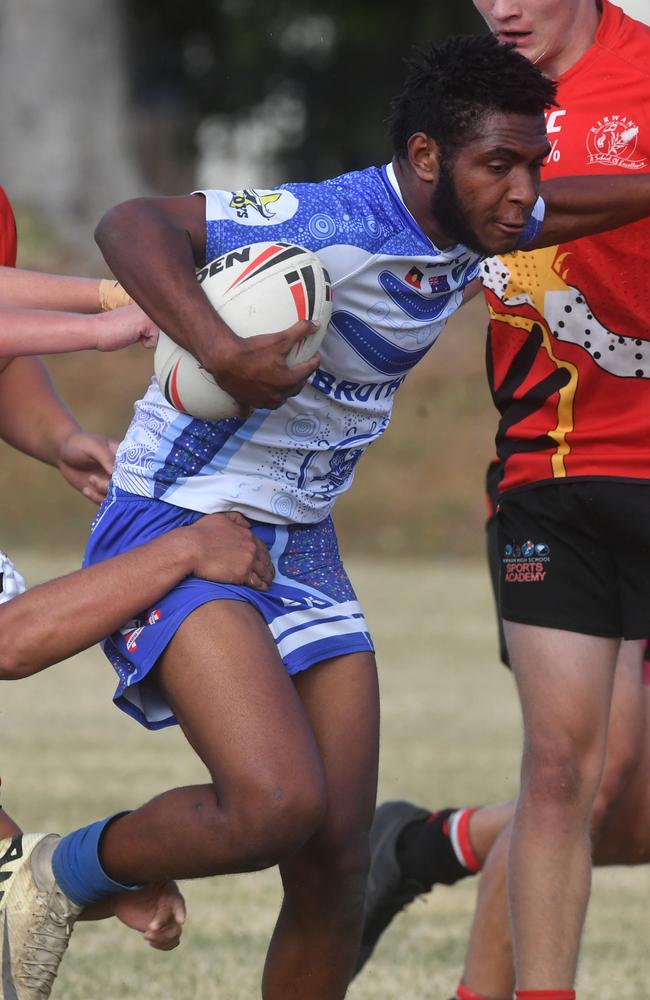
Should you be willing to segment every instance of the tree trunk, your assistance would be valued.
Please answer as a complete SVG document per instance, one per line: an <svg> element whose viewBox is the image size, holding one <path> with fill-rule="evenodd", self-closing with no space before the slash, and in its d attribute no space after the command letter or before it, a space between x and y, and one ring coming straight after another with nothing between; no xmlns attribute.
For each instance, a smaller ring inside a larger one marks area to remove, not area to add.
<svg viewBox="0 0 650 1000"><path fill-rule="evenodd" d="M122 36L124 22L122 0L7 0L0 8L0 92L4 96L0 113L0 181L14 202L28 206L46 223L55 223L67 241L89 243L94 224L106 209L119 200L141 193L144 185L128 141L128 93Z"/></svg>

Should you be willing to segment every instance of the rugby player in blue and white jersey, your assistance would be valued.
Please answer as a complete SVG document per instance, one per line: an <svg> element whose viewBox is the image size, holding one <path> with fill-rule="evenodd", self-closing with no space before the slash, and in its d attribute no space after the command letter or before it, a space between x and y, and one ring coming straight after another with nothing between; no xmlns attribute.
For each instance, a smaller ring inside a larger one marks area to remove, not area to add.
<svg viewBox="0 0 650 1000"><path fill-rule="evenodd" d="M83 433L51 388L44 368L34 355L90 349L113 351L137 342L153 348L159 330L138 307L116 308L130 300L114 281L44 274L15 269L15 228L9 203L0 187L0 431L4 439L29 454L59 467L66 478L90 499L100 502L105 495L117 442ZM24 678L88 647L141 611L144 585L151 591L145 602L153 601L190 574L266 587L272 575L268 554L241 516L233 513L202 518L191 527L169 533L122 555L26 592L24 580L9 558L0 550L0 680ZM20 1000L48 995L67 941L65 910L45 879L41 881L39 897L30 901L49 915L50 924L34 936L23 936L20 957L23 974L13 974L10 953L16 959L14 929L6 920L6 904L21 899L26 869L24 861L35 844L51 849L58 838L53 834L26 834L0 806L0 998ZM100 919L114 914L127 925L142 932L151 946L166 951L178 944L185 915L184 901L174 883L165 880L135 892L123 892L84 910L79 919Z"/></svg>
<svg viewBox="0 0 650 1000"><path fill-rule="evenodd" d="M133 812L98 822L61 840L51 862L60 889L76 906L90 903L116 888L166 876L195 877L280 865L285 897L266 961L262 989L265 1000L335 1000L345 995L358 948L368 856L367 835L375 804L378 739L378 694L372 643L359 605L340 561L329 513L337 496L350 486L359 456L388 426L393 395L410 369L432 345L485 255L555 243L650 214L650 182L644 178L556 180L539 200L540 167L549 150L543 111L553 102L554 86L529 61L489 37L453 39L416 57L392 116L393 163L311 185L289 184L270 192L205 192L180 198L135 200L110 211L98 228L98 241L114 273L147 313L196 356L230 394L255 411L245 419L206 423L181 415L168 406L154 384L141 403L118 456L113 487L96 520L86 557L92 563L214 510L244 512L271 553L277 575L266 594L189 579L160 601L133 643L128 632L114 632L105 646L119 676L119 705L152 728L178 721L211 775L208 784L169 791ZM279 334L239 341L215 314L194 278L196 267L228 249L269 237L316 249L333 280L334 312L320 355L290 371L285 360L292 345L312 329L305 322Z"/></svg>

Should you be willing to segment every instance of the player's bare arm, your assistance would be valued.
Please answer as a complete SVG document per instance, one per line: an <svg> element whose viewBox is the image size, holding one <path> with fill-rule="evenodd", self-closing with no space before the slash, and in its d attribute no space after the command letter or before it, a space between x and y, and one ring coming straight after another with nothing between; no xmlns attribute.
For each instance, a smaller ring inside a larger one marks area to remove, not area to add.
<svg viewBox="0 0 650 1000"><path fill-rule="evenodd" d="M42 363L38 358L14 358L0 374L0 436L13 447L58 469L67 481L89 499L98 504L103 499L112 469L117 442L113 442L101 435L85 433L57 395Z"/></svg>
<svg viewBox="0 0 650 1000"><path fill-rule="evenodd" d="M557 178L542 182L541 192L546 204L546 212L543 226L538 237L529 249L551 246L619 227L637 221L650 215L650 174L646 173L631 177L606 175Z"/></svg>
<svg viewBox="0 0 650 1000"><path fill-rule="evenodd" d="M42 309L93 314L130 304L131 299L115 280L50 274L0 265L0 307Z"/></svg>
<svg viewBox="0 0 650 1000"><path fill-rule="evenodd" d="M218 582L238 584L266 591L274 575L267 549L251 532L247 521L239 513L205 515L190 526L178 528L137 548L104 562L34 588L0 606L0 621L5 639L0 650L0 680L14 680L29 676L96 643L153 603L180 581L191 575Z"/></svg>
<svg viewBox="0 0 650 1000"><path fill-rule="evenodd" d="M293 345L315 330L315 325L306 321L297 323L286 331L244 340L236 337L211 306L196 280L194 271L205 262L205 204L202 194L175 198L135 199L112 208L100 222L96 231L96 240L114 274L133 297L172 339L192 352L223 388L241 403L248 406L275 408L299 390L319 364L318 356L289 369L285 360Z"/></svg>
<svg viewBox="0 0 650 1000"><path fill-rule="evenodd" d="M140 341L144 346L153 348L157 342L158 328L137 305L132 305L101 314L59 312L27 308L0 308L0 356L11 357L78 351L93 349L101 351L115 351Z"/></svg>

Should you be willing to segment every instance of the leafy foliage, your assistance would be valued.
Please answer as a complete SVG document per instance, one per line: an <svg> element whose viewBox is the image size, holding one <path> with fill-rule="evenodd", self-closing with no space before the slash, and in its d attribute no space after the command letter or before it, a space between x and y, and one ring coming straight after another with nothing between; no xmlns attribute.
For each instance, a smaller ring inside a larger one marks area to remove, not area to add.
<svg viewBox="0 0 650 1000"><path fill-rule="evenodd" d="M152 108L162 103L182 110L185 153L191 155L191 142L197 122L214 113L235 117L259 103L289 98L306 110L306 121L294 143L283 155L287 175L309 181L386 159L388 151L384 123L391 97L401 88L403 61L413 46L443 39L450 33L482 31L482 23L471 3L439 0L409 8L401 4L372 4L350 0L276 0L271 4L262 0L214 0L182 6L173 0L130 0L127 8L129 61L134 99L140 106Z"/></svg>

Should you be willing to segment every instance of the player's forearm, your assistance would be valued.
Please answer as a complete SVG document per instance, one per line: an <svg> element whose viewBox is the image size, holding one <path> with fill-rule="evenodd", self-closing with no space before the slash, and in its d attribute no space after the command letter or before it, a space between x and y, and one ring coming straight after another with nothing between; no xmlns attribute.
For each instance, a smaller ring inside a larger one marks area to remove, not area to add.
<svg viewBox="0 0 650 1000"><path fill-rule="evenodd" d="M53 387L43 363L36 357L20 357L11 361L0 375L0 436L10 445L27 454L53 466L57 464L62 443L71 434L79 429L79 425L57 394Z"/></svg>
<svg viewBox="0 0 650 1000"><path fill-rule="evenodd" d="M95 313L101 311L100 294L99 296L100 279L92 278L61 276L5 267L0 267L0 307L6 307L57 310L86 313Z"/></svg>
<svg viewBox="0 0 650 1000"><path fill-rule="evenodd" d="M650 215L650 172L633 176L605 176L555 178L542 183L541 192L546 204L546 213L543 227L534 247L550 246L632 223Z"/></svg>
<svg viewBox="0 0 650 1000"><path fill-rule="evenodd" d="M81 313L59 312L21 308L0 308L0 356L11 357L66 352L97 348L99 341L98 316Z"/></svg>
<svg viewBox="0 0 650 1000"><path fill-rule="evenodd" d="M3 639L0 649L0 679L9 680L26 677L93 645L148 607L192 572L194 552L192 538L182 527L131 551L70 575L41 585L0 606L0 623Z"/></svg>
<svg viewBox="0 0 650 1000"><path fill-rule="evenodd" d="M215 312L196 280L195 271L203 262L205 250L205 211L203 198L198 195L180 198L158 199L135 199L117 206L106 213L96 228L95 238L109 266L122 285L151 318L175 341L188 349L203 362L214 357L215 341L233 339L232 333Z"/></svg>

